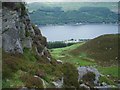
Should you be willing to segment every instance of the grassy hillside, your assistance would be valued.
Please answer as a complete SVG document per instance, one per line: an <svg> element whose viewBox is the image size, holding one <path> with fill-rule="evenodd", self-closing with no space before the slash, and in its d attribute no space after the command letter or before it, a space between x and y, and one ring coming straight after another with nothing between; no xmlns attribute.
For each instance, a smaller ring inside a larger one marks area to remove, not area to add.
<svg viewBox="0 0 120 90"><path fill-rule="evenodd" d="M58 60L62 60L64 62L68 62L74 64L76 67L81 66L92 66L97 68L100 72L101 73L106 76L104 76L100 78L101 83L103 81L111 84L115 83L114 80L118 80L119 77L118 76L119 73L118 72L119 69L117 65L117 60L115 58L117 54L118 45L117 41L118 37L118 35L104 35L87 42L74 44L74 45L63 48L51 49L50 50L51 53L54 58ZM108 50L105 48L111 48L113 49L108 49ZM108 78L107 76L108 74L109 76ZM98 41L99 43L99 44L97 43Z"/></svg>
<svg viewBox="0 0 120 90"><path fill-rule="evenodd" d="M108 34L110 35L104 35L96 38L85 43L78 43L68 47L63 48L51 49L51 52L54 58L64 60L62 61L66 61L69 62L67 61L73 62L77 61L77 59L75 58L79 58L80 60L78 60L79 62L82 59L85 59L90 62L96 62L98 64L105 66L116 65L118 62L118 35ZM74 60L71 60L72 56Z"/></svg>
<svg viewBox="0 0 120 90"><path fill-rule="evenodd" d="M118 35L105 35L98 37L90 41L89 41L80 47L77 48L69 52L74 55L81 56L82 54L86 54L87 57L91 58L97 62L98 63L102 65L111 65L115 64L115 66L118 62Z"/></svg>
<svg viewBox="0 0 120 90"><path fill-rule="evenodd" d="M46 59L45 61L45 57L39 57L35 55L32 51L33 50L28 49L24 49L24 53L23 55L21 54L13 54L7 53L3 51L3 55L2 60L3 58L2 65L3 70L2 68L2 75L5 77L2 77L2 82L3 88L19 88L23 86L24 86L28 87L33 88L54 87L51 83L52 83L52 81L57 79L62 76L61 72L60 67L61 69L61 65L58 65L56 61L54 59L50 64ZM39 77L39 79L33 76L38 75ZM46 86L43 85L43 79L44 81Z"/></svg>
<svg viewBox="0 0 120 90"><path fill-rule="evenodd" d="M74 44L74 45L63 48L52 49L50 50L53 57L54 58L58 60L63 60L61 61L66 62L73 63L76 67L80 66L84 66L93 65L96 63L86 57L83 58L81 57L70 54L70 51L72 51L79 47L80 47L85 43L76 43L78 44Z"/></svg>

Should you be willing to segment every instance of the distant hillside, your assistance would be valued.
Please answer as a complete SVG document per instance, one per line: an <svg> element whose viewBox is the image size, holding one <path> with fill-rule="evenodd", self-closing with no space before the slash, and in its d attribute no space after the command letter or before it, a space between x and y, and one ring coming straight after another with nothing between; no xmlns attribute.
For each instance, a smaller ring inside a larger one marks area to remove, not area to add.
<svg viewBox="0 0 120 90"><path fill-rule="evenodd" d="M80 55L80 56L84 54L85 55L90 58L91 58L97 62L98 63L102 65L110 65L117 64L118 62L118 35L114 35L110 34L112 35L105 35L101 36L89 41L81 46L69 52L72 54L76 55ZM119 40L120 42L120 37Z"/></svg>
<svg viewBox="0 0 120 90"><path fill-rule="evenodd" d="M83 23L87 24L85 23L104 23L102 22L107 23L116 23L117 21L117 17L118 17L116 13L112 12L109 8L103 7L81 7L81 8L77 10L65 11L63 10L59 7L50 8L46 7L43 7L41 8L36 11L34 11L31 13L30 14L31 19L35 24L40 25L46 25L50 24L57 25L55 24L59 25L70 24Z"/></svg>
<svg viewBox="0 0 120 90"><path fill-rule="evenodd" d="M77 10L82 7L89 7L87 6L92 7L106 7L115 12L117 12L118 7L118 3L116 2L79 2L75 3L77 2L71 2L73 3L69 2L65 3L67 2L61 2L57 3L53 2L49 3L51 2L47 3L41 3L35 2L37 3L32 3L28 4L28 10L30 11L34 11L40 9L42 7L59 7L63 8L61 9L65 11L72 10Z"/></svg>

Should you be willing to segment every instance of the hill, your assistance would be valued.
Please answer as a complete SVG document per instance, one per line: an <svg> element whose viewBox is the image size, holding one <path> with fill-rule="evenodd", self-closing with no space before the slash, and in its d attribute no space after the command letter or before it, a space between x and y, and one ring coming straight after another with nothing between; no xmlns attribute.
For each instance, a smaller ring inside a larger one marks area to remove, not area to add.
<svg viewBox="0 0 120 90"><path fill-rule="evenodd" d="M119 45L118 40L120 41L120 38L117 37L120 35L116 34L109 34L107 35L103 35L91 40L88 40L90 41L80 43L74 44L70 46L63 48L50 49L51 51L52 56L57 59L63 60L64 62L68 62L73 63L77 66L82 66L98 64L102 66L106 66L117 65L118 63L118 49L119 51L118 46Z"/></svg>
<svg viewBox="0 0 120 90"><path fill-rule="evenodd" d="M43 7L60 7L63 9L61 10L68 11L73 10L77 10L82 7L106 7L110 9L111 11L118 12L117 8L118 10L118 3L116 2L71 2L73 3L69 2L58 2L60 3L55 2L41 3L37 3L39 2L35 3L37 2L33 3L29 3L27 6L29 11L32 12L30 11L35 11Z"/></svg>
<svg viewBox="0 0 120 90"><path fill-rule="evenodd" d="M30 13L30 15L32 22L33 22L38 25L46 25L50 24L57 25L55 24L59 25L70 24L75 24L84 23L82 24L91 23L116 23L117 21L117 17L118 17L116 13L111 11L109 8L105 7L81 7L80 9L76 10L65 11L61 9L63 8L59 7L51 7L53 8L47 7L43 7L39 9Z"/></svg>
<svg viewBox="0 0 120 90"><path fill-rule="evenodd" d="M81 66L81 67L84 66L89 67L89 66L97 68L99 71L103 76L100 80L100 81L104 81L104 82L113 84L114 83L118 83L119 77L118 78L119 73L118 71L120 68L118 66L118 58L115 57L119 57L118 54L118 35L114 34L116 35L110 34L112 35L103 35L96 38L92 40L85 42L81 43L77 43L73 45L66 47L62 48L50 49L50 54L51 52L52 57L58 60L62 60L64 62L62 63L68 62L74 64L76 67ZM120 41L120 38L119 39Z"/></svg>
<svg viewBox="0 0 120 90"><path fill-rule="evenodd" d="M81 56L80 55L84 54L88 57L93 59L98 63L102 65L111 65L115 64L115 66L118 62L118 56L119 58L118 53L118 35L114 35L110 34L112 35L103 35L87 42L83 45L82 46L75 49L69 52L72 54L77 55Z"/></svg>

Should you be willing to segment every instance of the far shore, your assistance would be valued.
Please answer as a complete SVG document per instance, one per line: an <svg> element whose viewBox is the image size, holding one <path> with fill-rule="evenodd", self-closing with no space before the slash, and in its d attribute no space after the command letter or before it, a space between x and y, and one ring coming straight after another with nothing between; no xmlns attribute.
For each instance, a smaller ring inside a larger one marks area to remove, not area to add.
<svg viewBox="0 0 120 90"><path fill-rule="evenodd" d="M120 25L117 23L78 23L74 24L51 24L39 25L35 25L40 27L43 26L74 26L87 25Z"/></svg>

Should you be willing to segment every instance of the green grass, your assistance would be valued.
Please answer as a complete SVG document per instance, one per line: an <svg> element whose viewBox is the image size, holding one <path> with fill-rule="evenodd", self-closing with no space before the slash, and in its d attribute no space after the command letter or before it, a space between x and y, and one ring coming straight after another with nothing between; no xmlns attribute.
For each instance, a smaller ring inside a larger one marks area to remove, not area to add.
<svg viewBox="0 0 120 90"><path fill-rule="evenodd" d="M119 57L118 54L118 39L119 41L118 36L120 35L116 34L106 34L108 35L103 35L91 40L87 42L83 45L80 45L82 46L76 48L76 49L70 51L71 54L75 56L81 55L88 58L93 59L93 61L96 61L99 65L104 66L106 66L117 65L118 61L117 57L118 58Z"/></svg>
<svg viewBox="0 0 120 90"><path fill-rule="evenodd" d="M87 59L87 55L84 53L80 55L76 56L69 53L71 51L77 48L78 47L79 47L85 43L78 43L64 48L51 49L50 52L51 50L51 55L56 59L62 60L63 62L67 62L72 63L76 66L84 66L93 65L96 63L92 61L88 58Z"/></svg>
<svg viewBox="0 0 120 90"><path fill-rule="evenodd" d="M104 82L110 85L116 85L114 82L105 76L102 76L98 79L100 79L100 83Z"/></svg>
<svg viewBox="0 0 120 90"><path fill-rule="evenodd" d="M84 43L77 43L79 44L75 44L67 47L61 48L52 49L50 50L53 57L54 58L58 59L62 57L66 57L64 56L64 52L68 51L67 52L71 50L73 50L78 47L82 45ZM66 54L67 54L67 53L66 52Z"/></svg>
<svg viewBox="0 0 120 90"><path fill-rule="evenodd" d="M98 69L102 74L106 75L110 75L114 77L118 77L118 73L119 75L118 69L119 69L120 69L120 68L117 67L119 66L117 66L105 67L103 67L99 66Z"/></svg>
<svg viewBox="0 0 120 90"><path fill-rule="evenodd" d="M24 86L24 84L20 79L20 77L19 77L21 73L23 73L20 69L19 71L15 73L13 77L15 77L10 79L4 80L3 79L2 85L3 83L2 87L3 86L2 88L13 88L17 87Z"/></svg>
<svg viewBox="0 0 120 90"><path fill-rule="evenodd" d="M50 63L44 62L44 63L40 61L44 60L44 58L40 57L42 58L37 59L33 52L29 49L25 48L24 50L24 54L23 55L19 54L8 54L10 53L3 52L3 67L2 69L3 73L2 71L3 76L2 85L3 88L17 88L22 87L27 85L26 80L23 76L24 72L31 76L33 78L33 82L37 82L35 78L34 80L34 75L36 75L36 73L40 72L41 74L40 70L44 72L44 76L42 77L45 81L46 82L47 82L49 87L51 87L51 83L52 81L57 79L61 77L62 73L60 69L61 69L61 66L54 61L53 61ZM30 76L29 78L28 76L28 80L27 80L31 86L32 87L31 83L32 84ZM36 87L38 87L37 85ZM21 78L22 77L24 78Z"/></svg>
<svg viewBox="0 0 120 90"><path fill-rule="evenodd" d="M24 48L24 55L25 59L33 61L36 61L35 55L33 53L30 49L26 48Z"/></svg>

